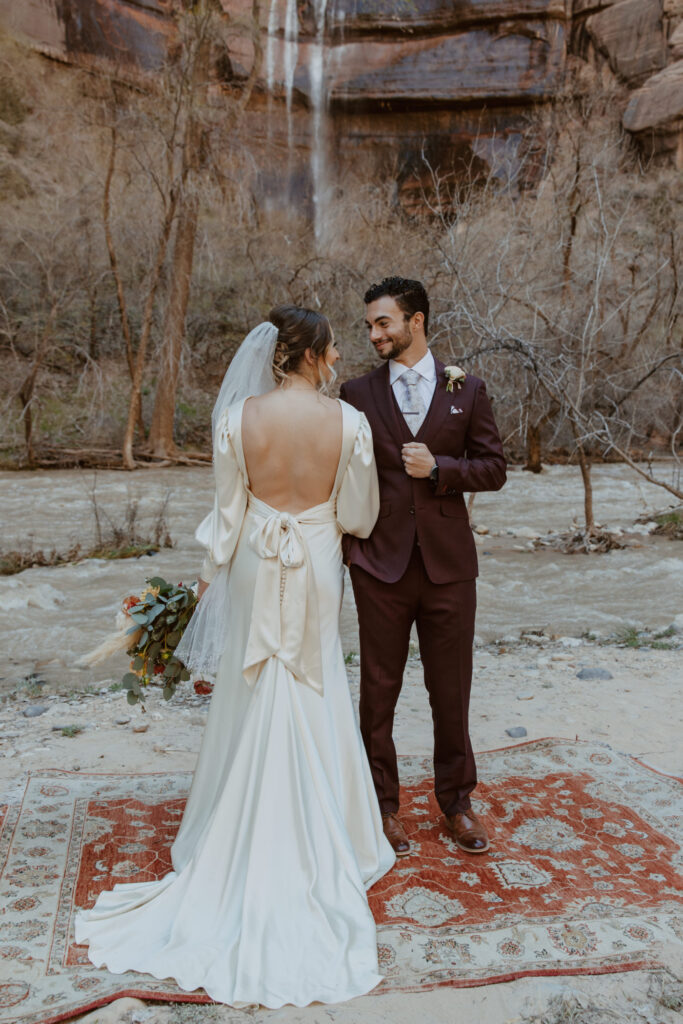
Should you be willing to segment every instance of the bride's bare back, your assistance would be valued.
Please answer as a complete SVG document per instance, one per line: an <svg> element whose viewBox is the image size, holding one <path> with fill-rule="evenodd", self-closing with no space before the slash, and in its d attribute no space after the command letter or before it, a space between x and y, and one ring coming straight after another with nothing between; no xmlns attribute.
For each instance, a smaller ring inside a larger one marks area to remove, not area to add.
<svg viewBox="0 0 683 1024"><path fill-rule="evenodd" d="M311 390L292 387L276 389L262 396L249 399L244 406L242 421L242 441L250 487L253 494L274 508L296 514L328 500L333 488L341 452L342 438L342 410L339 402Z"/></svg>

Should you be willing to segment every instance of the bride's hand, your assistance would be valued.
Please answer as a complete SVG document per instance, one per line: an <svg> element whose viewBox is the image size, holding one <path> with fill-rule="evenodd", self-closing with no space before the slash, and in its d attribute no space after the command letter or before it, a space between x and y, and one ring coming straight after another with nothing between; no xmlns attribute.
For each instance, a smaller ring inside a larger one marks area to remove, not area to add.
<svg viewBox="0 0 683 1024"><path fill-rule="evenodd" d="M197 596L197 600L199 601L204 593L208 588L209 584L205 581L199 577L198 583Z"/></svg>

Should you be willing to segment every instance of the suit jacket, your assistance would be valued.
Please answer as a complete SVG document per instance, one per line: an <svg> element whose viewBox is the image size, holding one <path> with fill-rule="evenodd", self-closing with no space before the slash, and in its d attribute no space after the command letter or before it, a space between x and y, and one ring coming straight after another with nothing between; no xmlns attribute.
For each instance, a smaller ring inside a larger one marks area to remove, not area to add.
<svg viewBox="0 0 683 1024"><path fill-rule="evenodd" d="M433 584L473 579L478 573L476 550L462 493L501 489L506 479L506 462L484 381L468 374L459 390L456 383L449 393L443 364L436 360L437 381L433 399L419 432L413 437L393 395L387 362L364 376L342 384L341 398L365 413L371 426L380 487L380 508L378 521L367 540L346 534L342 539L345 562L357 565L384 582L397 582L406 570L417 537L426 572ZM423 442L435 457L439 470L438 485L406 475L401 456L401 444L412 441Z"/></svg>

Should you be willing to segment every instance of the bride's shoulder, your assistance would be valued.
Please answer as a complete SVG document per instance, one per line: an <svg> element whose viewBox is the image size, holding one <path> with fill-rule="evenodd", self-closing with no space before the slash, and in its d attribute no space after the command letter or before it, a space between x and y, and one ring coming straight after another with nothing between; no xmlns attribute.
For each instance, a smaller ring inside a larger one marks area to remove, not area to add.
<svg viewBox="0 0 683 1024"><path fill-rule="evenodd" d="M344 418L355 422L359 422L361 414L357 408L342 398L339 398L335 400L341 407Z"/></svg>
<svg viewBox="0 0 683 1024"><path fill-rule="evenodd" d="M357 444L362 443L369 440L371 443L372 434L369 422L364 412L342 399L338 399L342 409L343 419L345 430L355 438Z"/></svg>

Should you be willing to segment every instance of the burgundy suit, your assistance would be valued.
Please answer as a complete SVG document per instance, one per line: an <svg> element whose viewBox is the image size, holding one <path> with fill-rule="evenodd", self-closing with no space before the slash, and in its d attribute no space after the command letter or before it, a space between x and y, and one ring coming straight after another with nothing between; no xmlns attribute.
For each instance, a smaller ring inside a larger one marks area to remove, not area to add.
<svg viewBox="0 0 683 1024"><path fill-rule="evenodd" d="M402 683L412 624L416 624L434 724L435 791L442 810L449 815L469 809L469 795L476 785L476 767L469 737L468 720L476 598L477 555L462 492L499 490L507 479L502 447L483 380L468 375L461 387L449 392L443 364L435 359L437 376L435 393L422 426L413 438L392 392L388 363L341 386L341 397L367 415L372 430L380 487L380 511L376 526L367 540L346 535L343 540L345 562L349 565L358 610L361 653L361 730L383 814L397 811L399 799L398 771L392 735L394 711ZM423 442L435 457L439 470L438 484L407 476L401 456L401 444L412 441Z"/></svg>

